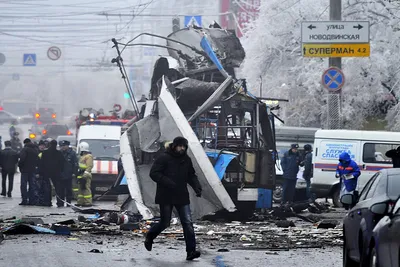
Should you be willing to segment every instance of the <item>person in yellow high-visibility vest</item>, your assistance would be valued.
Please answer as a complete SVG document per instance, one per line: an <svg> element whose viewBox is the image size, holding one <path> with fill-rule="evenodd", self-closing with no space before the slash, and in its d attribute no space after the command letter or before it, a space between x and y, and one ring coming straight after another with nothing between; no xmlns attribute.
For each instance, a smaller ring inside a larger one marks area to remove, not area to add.
<svg viewBox="0 0 400 267"><path fill-rule="evenodd" d="M89 144L85 142L81 142L79 145L79 150L80 154L79 165L77 180L79 187L77 198L77 206L81 206L88 207L92 206L92 197L91 186L92 176L91 171L93 167L93 157L91 153L90 154Z"/></svg>

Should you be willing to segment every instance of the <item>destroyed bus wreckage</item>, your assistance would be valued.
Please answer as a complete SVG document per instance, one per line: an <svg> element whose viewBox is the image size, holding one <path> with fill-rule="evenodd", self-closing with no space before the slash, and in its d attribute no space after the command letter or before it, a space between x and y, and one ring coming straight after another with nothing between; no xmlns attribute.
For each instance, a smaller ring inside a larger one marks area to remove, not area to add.
<svg viewBox="0 0 400 267"><path fill-rule="evenodd" d="M190 188L190 197L193 208L193 216L197 218L224 209L230 212L237 210L241 213L251 213L256 207L267 208L272 205L272 190L275 186L275 159L276 151L274 133L274 116L266 105L247 91L245 80L236 79L234 70L243 61L245 54L239 40L233 33L217 28L193 28L189 27L173 33L168 38L151 34L140 34L155 36L166 39L169 56L160 57L155 64L149 94L149 98L141 108L139 120L135 122L122 134L120 142L123 171L119 175L116 185L124 178L126 184L129 189L130 197L121 208L128 210L134 210L140 213L144 219L151 218L158 215L158 206L154 201L156 185L149 177L150 169L154 161L164 150L164 144L177 136L182 136L188 139L189 145L188 153L192 160L200 182L203 188L203 198L196 198L194 193ZM123 78L128 79L121 55L127 46L136 44L120 44L113 40L119 56L112 61L118 64ZM134 99L129 82L125 82L132 99ZM119 45L125 46L121 51ZM132 104L137 105L136 99Z"/></svg>

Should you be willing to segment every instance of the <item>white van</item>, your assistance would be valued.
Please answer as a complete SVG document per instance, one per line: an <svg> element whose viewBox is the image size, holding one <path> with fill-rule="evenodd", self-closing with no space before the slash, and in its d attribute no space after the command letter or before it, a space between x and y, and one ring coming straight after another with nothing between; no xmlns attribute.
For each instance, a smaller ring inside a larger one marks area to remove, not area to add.
<svg viewBox="0 0 400 267"><path fill-rule="evenodd" d="M107 121L92 121L94 122L89 122L85 125L80 126L77 139L78 153L80 153L79 148L79 144L82 142L87 142L94 159L92 173L92 195L104 193L113 185L118 174L118 162L120 155L120 144L121 128L122 124L117 124L112 125Z"/></svg>
<svg viewBox="0 0 400 267"><path fill-rule="evenodd" d="M360 191L369 179L378 171L385 168L393 168L391 159L386 157L385 154L388 150L395 149L400 145L400 132L372 131L336 130L318 130L315 135L313 159L314 169L312 184L312 191L318 197L331 198L336 206L340 206L339 197L340 190L339 185L339 179L335 178L335 174L339 156L343 152L348 152L353 160L357 163L361 171L361 175L358 182L358 190Z"/></svg>

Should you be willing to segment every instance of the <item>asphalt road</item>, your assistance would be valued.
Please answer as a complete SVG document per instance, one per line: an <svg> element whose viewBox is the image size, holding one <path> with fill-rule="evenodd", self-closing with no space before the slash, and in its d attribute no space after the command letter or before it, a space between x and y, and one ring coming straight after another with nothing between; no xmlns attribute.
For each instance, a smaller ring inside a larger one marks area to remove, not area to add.
<svg viewBox="0 0 400 267"><path fill-rule="evenodd" d="M250 266L254 267L261 266L280 266L335 267L341 266L342 258L340 247L331 247L323 249L301 249L275 252L267 251L239 250L232 250L228 252L218 252L219 247L210 250L209 244L199 244L199 248L202 252L202 257L194 262L186 262L185 257L185 251L184 242L166 238L157 240L152 253L145 250L142 237L116 236L104 236L82 235L72 240L65 236L45 235L39 234L35 235L28 235L8 236L0 245L0 266L9 267L58 267L93 266L98 267L147 266L169 266L173 267L188 266L215 266L219 267L238 266ZM45 223L51 223L72 218L76 219L78 215L69 208L19 206L20 199L19 186L20 174L16 174L13 198L0 197L0 218L32 216L41 217ZM114 202L95 202L98 207L110 209L118 209ZM98 249L104 253L90 253L91 249Z"/></svg>
<svg viewBox="0 0 400 267"><path fill-rule="evenodd" d="M219 267L238 266L250 266L254 267L277 266L283 267L287 266L328 267L341 266L341 252L340 248L318 249L296 250L279 252L275 255L271 255L271 252L238 250L226 252L220 252L209 250L202 250L202 257L192 262L186 262L185 257L185 250L183 245L171 246L166 243L159 245L155 244L152 252L147 252L143 246L141 239L128 240L119 238L110 240L110 237L100 237L95 240L103 240L104 245L99 245L93 240L90 244L88 240L82 240L70 241L67 237L55 236L31 235L29 236L14 236L12 240L5 240L0 246L0 266L9 267L21 267L25 266L36 267L64 267L87 266L105 267L146 266L150 267L163 266L179 267L188 266L215 266ZM97 249L104 253L90 253L91 249Z"/></svg>

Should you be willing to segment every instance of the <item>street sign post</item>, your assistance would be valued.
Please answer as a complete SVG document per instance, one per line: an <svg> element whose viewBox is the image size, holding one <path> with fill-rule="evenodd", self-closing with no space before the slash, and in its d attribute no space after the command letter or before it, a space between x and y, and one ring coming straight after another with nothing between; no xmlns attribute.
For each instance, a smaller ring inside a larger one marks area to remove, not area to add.
<svg viewBox="0 0 400 267"><path fill-rule="evenodd" d="M36 66L37 62L36 58L36 54L23 54L23 66Z"/></svg>
<svg viewBox="0 0 400 267"><path fill-rule="evenodd" d="M370 43L370 25L368 21L303 21L301 27L302 43L338 43L342 44L347 43Z"/></svg>
<svg viewBox="0 0 400 267"><path fill-rule="evenodd" d="M61 56L61 49L55 46L53 46L49 48L47 52L47 55L49 59L54 61L58 60Z"/></svg>
<svg viewBox="0 0 400 267"><path fill-rule="evenodd" d="M202 27L202 16L185 16L184 23L185 27L193 26L193 25L198 27Z"/></svg>
<svg viewBox="0 0 400 267"><path fill-rule="evenodd" d="M370 57L370 44L310 44L306 43L302 45L302 52L304 57Z"/></svg>
<svg viewBox="0 0 400 267"><path fill-rule="evenodd" d="M341 89L343 86L345 82L345 77L342 71L338 68L334 67L330 67L323 73L322 78L322 83L327 90L331 92L335 92Z"/></svg>

